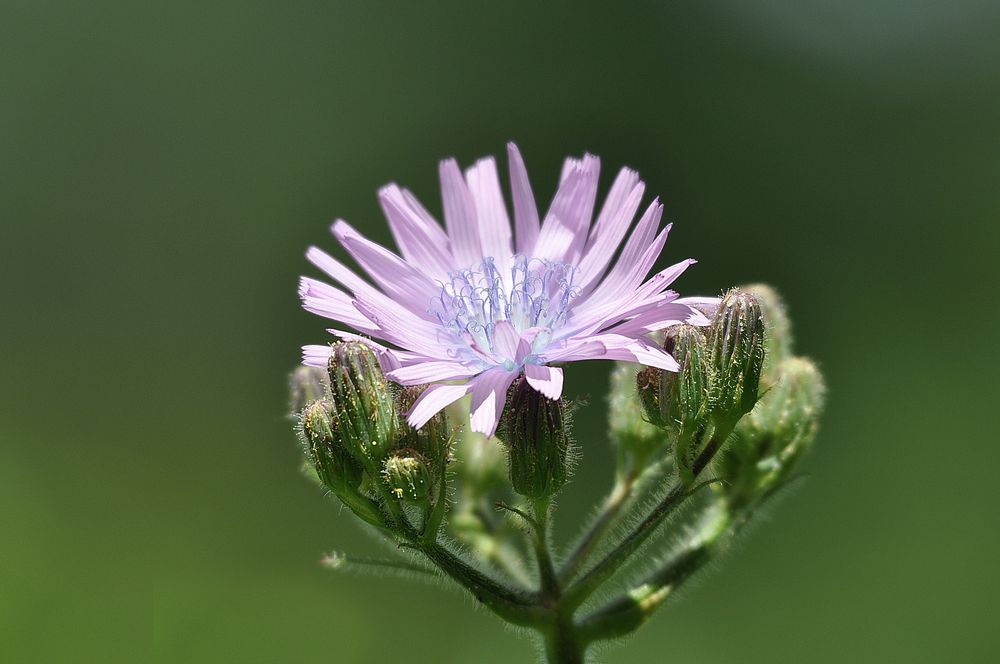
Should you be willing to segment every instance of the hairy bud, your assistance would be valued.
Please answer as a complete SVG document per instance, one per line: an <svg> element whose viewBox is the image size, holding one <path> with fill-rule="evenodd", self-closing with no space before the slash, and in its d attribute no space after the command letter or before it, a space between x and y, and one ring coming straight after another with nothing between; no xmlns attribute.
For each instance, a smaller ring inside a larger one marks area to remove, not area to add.
<svg viewBox="0 0 1000 664"><path fill-rule="evenodd" d="M813 363L803 358L794 357L786 359L776 367L777 384L762 397L759 406L739 422L734 432L734 440L719 467L727 482L725 491L733 502L746 503L761 495L765 495L784 483L800 458L809 448L815 436L825 396L825 386L821 375Z"/></svg>
<svg viewBox="0 0 1000 664"><path fill-rule="evenodd" d="M715 413L725 422L733 424L743 415L751 411L757 400L761 373L765 353L764 342L764 323L761 307L756 297L749 293L734 289L726 294L713 321L710 333L713 375L711 397Z"/></svg>
<svg viewBox="0 0 1000 664"><path fill-rule="evenodd" d="M430 496L432 485L432 480L427 461L418 451L410 449L402 449L394 451L385 461L382 472L382 477L392 494L403 501L414 504L427 504Z"/></svg>
<svg viewBox="0 0 1000 664"><path fill-rule="evenodd" d="M338 418L338 431L346 449L374 475L381 470L382 462L395 442L397 434L397 421L392 395L374 351L362 342L342 342L334 345L328 365L331 397Z"/></svg>
<svg viewBox="0 0 1000 664"><path fill-rule="evenodd" d="M432 470L440 468L450 460L451 452L451 434L444 411L437 413L418 430L411 427L402 420L402 414L408 412L419 397L428 386L419 384L418 386L406 386L397 388L394 393L397 411L401 415L399 446L416 450L431 464Z"/></svg>
<svg viewBox="0 0 1000 664"><path fill-rule="evenodd" d="M569 440L566 406L563 400L550 400L531 387L524 378L519 378L511 388L501 422L501 435L509 450L509 475L516 493L532 498L543 498L553 495L563 486L568 476L568 464Z"/></svg>
<svg viewBox="0 0 1000 664"><path fill-rule="evenodd" d="M618 362L611 375L611 390L609 396L609 425L612 441L620 450L628 452L633 458L641 462L665 444L666 438L659 428L647 420L649 416L643 414L644 409L659 413L658 405L647 409L640 401L640 395L649 395L655 397L655 391L642 390L636 389L640 384L644 385L650 381L659 381L658 375L652 376L646 374L647 368L637 372L635 363Z"/></svg>
<svg viewBox="0 0 1000 664"><path fill-rule="evenodd" d="M756 298L761 307L765 329L765 356L761 378L765 386L771 386L776 382L778 365L792 355L793 345L793 339L791 331L791 324L786 308L782 299L774 289L764 284L752 284L740 287L742 291L749 293Z"/></svg>
<svg viewBox="0 0 1000 664"><path fill-rule="evenodd" d="M307 404L317 400L322 399L328 395L329 385L327 374L323 369L309 366L299 366L294 371L290 379L290 398L291 413L296 414L300 413Z"/></svg>
<svg viewBox="0 0 1000 664"><path fill-rule="evenodd" d="M337 433L337 417L330 402L322 398L306 405L300 417L301 427L306 454L320 481L336 493L357 489L362 479L362 468L343 446Z"/></svg>

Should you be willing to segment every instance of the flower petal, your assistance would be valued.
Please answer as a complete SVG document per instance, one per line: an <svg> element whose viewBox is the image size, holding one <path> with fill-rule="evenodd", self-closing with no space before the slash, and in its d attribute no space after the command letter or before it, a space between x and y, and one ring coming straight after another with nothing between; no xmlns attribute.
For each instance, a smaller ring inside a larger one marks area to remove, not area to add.
<svg viewBox="0 0 1000 664"><path fill-rule="evenodd" d="M428 277L412 267L392 252L364 237L343 220L337 220L332 227L334 234L344 247L386 294L392 297L394 301L420 317L432 320L432 316L428 312L428 306L431 299L440 289Z"/></svg>
<svg viewBox="0 0 1000 664"><path fill-rule="evenodd" d="M433 219L427 219L411 208L410 203L398 186L392 184L380 189L379 198L384 213L389 223L390 229L404 259L413 266L423 271L432 278L439 279L445 276L453 269L448 237Z"/></svg>
<svg viewBox="0 0 1000 664"><path fill-rule="evenodd" d="M644 183L639 181L637 173L629 169L622 169L612 186L588 240L586 249L579 265L579 276L577 281L582 293L586 294L604 273L628 230L640 203L645 189Z"/></svg>
<svg viewBox="0 0 1000 664"><path fill-rule="evenodd" d="M472 397L470 424L472 430L487 436L494 436L506 399L507 391L519 372L509 372L502 369L491 369L479 375L470 382Z"/></svg>
<svg viewBox="0 0 1000 664"><path fill-rule="evenodd" d="M408 424L415 429L419 429L444 408L467 394L471 388L469 384L458 385L446 384L437 384L428 388L420 395L406 415Z"/></svg>
<svg viewBox="0 0 1000 664"><path fill-rule="evenodd" d="M584 245L589 229L595 201L599 169L599 160L591 155L585 155L584 159L571 165L565 180L561 183L543 223L533 254L536 258L561 262L575 262Z"/></svg>
<svg viewBox="0 0 1000 664"><path fill-rule="evenodd" d="M477 215L474 201L457 163L453 158L440 162L439 171L446 229L451 242L451 248L456 267L460 269L478 265L483 257L477 225Z"/></svg>
<svg viewBox="0 0 1000 664"><path fill-rule="evenodd" d="M306 345L302 347L302 362L304 365L322 368L326 368L328 364L331 349L331 345L313 345Z"/></svg>
<svg viewBox="0 0 1000 664"><path fill-rule="evenodd" d="M541 365L527 364L524 368L527 381L534 389L548 398L553 400L558 399L561 395L563 387L563 369L556 367L552 367Z"/></svg>
<svg viewBox="0 0 1000 664"><path fill-rule="evenodd" d="M527 256L532 254L540 229L539 215L524 162L516 145L512 142L507 145L515 225L516 252Z"/></svg>
<svg viewBox="0 0 1000 664"><path fill-rule="evenodd" d="M344 323L362 332L371 333L374 329L372 322L359 312L354 305L352 298L342 291L325 283L306 277L300 277L299 295L304 309L318 315Z"/></svg>
<svg viewBox="0 0 1000 664"><path fill-rule="evenodd" d="M466 171L466 180L475 205L480 242L484 258L489 257L493 258L509 292L511 276L510 269L513 252L511 242L511 228L500 184L495 160L491 157L481 159Z"/></svg>
<svg viewBox="0 0 1000 664"><path fill-rule="evenodd" d="M398 368L388 372L387 376L393 381L402 385L414 385L467 378L476 374L481 370L470 368L457 362L443 361L426 361L408 366Z"/></svg>

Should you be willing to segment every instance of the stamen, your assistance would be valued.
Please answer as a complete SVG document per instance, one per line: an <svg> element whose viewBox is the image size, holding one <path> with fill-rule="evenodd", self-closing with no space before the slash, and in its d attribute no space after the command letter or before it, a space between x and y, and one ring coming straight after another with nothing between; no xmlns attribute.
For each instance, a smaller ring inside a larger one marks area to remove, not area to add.
<svg viewBox="0 0 1000 664"><path fill-rule="evenodd" d="M493 257L488 257L478 266L450 273L447 282L442 282L440 294L431 302L431 313L435 315L446 332L456 342L456 355L464 355L462 346L471 353L473 343L481 349L496 352L494 344L494 332L497 322L508 320L519 334L530 328L539 327L553 331L565 323L568 317L570 303L577 293L573 283L576 268L569 264L528 258L518 255L513 258L509 279L506 283Z"/></svg>

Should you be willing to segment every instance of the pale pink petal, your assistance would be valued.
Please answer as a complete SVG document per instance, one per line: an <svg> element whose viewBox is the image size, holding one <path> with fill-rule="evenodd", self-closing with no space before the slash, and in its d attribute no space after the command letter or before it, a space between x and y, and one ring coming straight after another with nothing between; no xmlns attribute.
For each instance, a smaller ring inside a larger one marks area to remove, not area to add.
<svg viewBox="0 0 1000 664"><path fill-rule="evenodd" d="M572 166L565 180L561 183L543 223L533 253L536 258L561 262L575 262L585 243L591 220L596 194L596 190L599 172L599 160L591 155L586 155L582 161Z"/></svg>
<svg viewBox="0 0 1000 664"><path fill-rule="evenodd" d="M387 373L388 377L395 382L404 385L414 385L467 378L477 374L481 370L468 367L456 362L444 361L427 361L421 363L395 369Z"/></svg>
<svg viewBox="0 0 1000 664"><path fill-rule="evenodd" d="M510 268L513 251L511 240L511 228L499 180L495 160L491 157L480 160L466 171L466 180L475 205L482 252L484 257L492 257L509 290Z"/></svg>
<svg viewBox="0 0 1000 664"><path fill-rule="evenodd" d="M615 181L588 240L587 247L579 266L579 276L577 281L583 294L587 292L605 272L627 231L637 210L644 192L645 186L638 178L637 174L629 169L622 169Z"/></svg>
<svg viewBox="0 0 1000 664"><path fill-rule="evenodd" d="M420 317L433 319L427 310L430 300L441 290L428 276L416 270L392 252L365 238L348 224L339 219L332 227L334 234L344 247L386 294L390 296L398 303Z"/></svg>
<svg viewBox="0 0 1000 664"><path fill-rule="evenodd" d="M312 313L344 323L360 331L369 333L374 329L372 322L365 317L355 308L352 298L342 291L325 283L306 277L300 278L299 295L303 304L303 308Z"/></svg>
<svg viewBox="0 0 1000 664"><path fill-rule="evenodd" d="M419 429L438 413L446 407L459 399L470 391L470 385L437 384L428 388L420 395L406 415L408 424L415 429Z"/></svg>
<svg viewBox="0 0 1000 664"><path fill-rule="evenodd" d="M449 347L441 343L443 332L440 326L417 317L406 309L395 304L387 298L377 299L361 296L355 299L354 304L358 311L372 322L378 330L372 334L400 347L439 359L448 359Z"/></svg>
<svg viewBox="0 0 1000 664"><path fill-rule="evenodd" d="M539 215L524 162L516 145L512 142L507 144L510 177L515 221L515 236L517 252L526 256L532 254L540 229Z"/></svg>
<svg viewBox="0 0 1000 664"><path fill-rule="evenodd" d="M606 330L612 333L629 336L641 336L675 325L683 323L691 325L704 326L710 323L706 316L695 308L689 305L670 302L643 312L631 319Z"/></svg>
<svg viewBox="0 0 1000 664"><path fill-rule="evenodd" d="M502 369L492 369L479 375L470 382L472 397L470 424L472 430L487 436L494 436L506 399L506 393L511 384L518 375L518 372L509 372Z"/></svg>
<svg viewBox="0 0 1000 664"><path fill-rule="evenodd" d="M476 266L481 263L484 256L481 248L475 204L456 161L452 159L441 161L439 171L446 228L451 242L451 249L456 267L460 269Z"/></svg>
<svg viewBox="0 0 1000 664"><path fill-rule="evenodd" d="M433 278L443 278L453 269L447 234L432 220L428 220L411 208L409 202L399 187L393 184L380 189L379 198L384 213L389 223L390 229L404 259L409 263Z"/></svg>
<svg viewBox="0 0 1000 664"><path fill-rule="evenodd" d="M542 365L528 364L524 368L527 381L534 389L548 398L553 400L557 399L561 396L563 387L563 369L556 367L551 367Z"/></svg>
<svg viewBox="0 0 1000 664"><path fill-rule="evenodd" d="M546 363L578 361L598 358L606 352L606 347L599 340L584 338L582 339L573 339L566 341L561 345L547 349L539 357Z"/></svg>
<svg viewBox="0 0 1000 664"><path fill-rule="evenodd" d="M377 290L344 265L322 250L316 247L310 247L307 251L306 256L309 261L352 292L357 293L369 293Z"/></svg>
<svg viewBox="0 0 1000 664"><path fill-rule="evenodd" d="M306 345L302 347L302 362L304 365L323 368L327 367L331 350L331 346L327 345Z"/></svg>
<svg viewBox="0 0 1000 664"><path fill-rule="evenodd" d="M678 365L675 359L668 353L646 339L636 339L624 336L612 334L605 334L592 338L600 341L605 347L605 352L596 359L610 359L634 362L668 371L678 371Z"/></svg>
<svg viewBox="0 0 1000 664"><path fill-rule="evenodd" d="M520 337L512 324L508 320L503 320L496 323L493 333L493 339L494 347L498 354L502 358L512 360L516 358L518 345Z"/></svg>

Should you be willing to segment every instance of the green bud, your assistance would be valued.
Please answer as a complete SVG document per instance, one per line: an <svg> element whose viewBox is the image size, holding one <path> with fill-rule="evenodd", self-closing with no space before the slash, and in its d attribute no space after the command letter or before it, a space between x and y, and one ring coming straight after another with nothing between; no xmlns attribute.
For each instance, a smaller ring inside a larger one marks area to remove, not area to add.
<svg viewBox="0 0 1000 664"><path fill-rule="evenodd" d="M338 431L347 450L374 475L381 470L383 461L396 441L398 427L391 391L374 352L369 346L360 342L342 342L334 345L328 366L331 396L338 418Z"/></svg>
<svg viewBox="0 0 1000 664"><path fill-rule="evenodd" d="M783 300L773 288L764 284L752 284L740 287L743 292L748 292L756 298L761 307L765 328L765 358L761 378L766 387L772 385L777 381L777 366L792 354L793 338L791 332L791 323Z"/></svg>
<svg viewBox="0 0 1000 664"><path fill-rule="evenodd" d="M757 401L761 373L764 357L764 325L761 307L755 296L734 288L725 295L714 318L710 333L713 376L711 394L714 412L724 422L734 424L743 415L751 411Z"/></svg>
<svg viewBox="0 0 1000 664"><path fill-rule="evenodd" d="M703 426L707 417L709 402L708 396L709 374L707 342L701 329L690 325L679 325L668 329L663 348L677 360L680 369L675 372L646 367L639 372L636 380L637 390L649 421L675 434L692 434Z"/></svg>
<svg viewBox="0 0 1000 664"><path fill-rule="evenodd" d="M290 377L291 412L298 415L306 405L316 400L322 399L327 396L329 388L327 373L322 368L307 366L298 366Z"/></svg>
<svg viewBox="0 0 1000 664"><path fill-rule="evenodd" d="M629 452L634 458L640 461L647 458L665 444L666 438L662 431L648 420L648 415L644 414L645 407L640 401L639 394L651 394L649 390L637 391L637 385L653 380L658 381L658 376L643 376L648 368L638 371L634 363L618 362L611 374L611 388L609 396L609 426L613 444L623 451ZM658 414L658 405L651 409Z"/></svg>
<svg viewBox="0 0 1000 664"><path fill-rule="evenodd" d="M551 400L539 393L523 377L514 382L510 390L500 425L501 435L509 450L509 476L515 492L531 498L543 498L555 494L563 485L568 477L568 465L569 439L566 407L563 399Z"/></svg>
<svg viewBox="0 0 1000 664"><path fill-rule="evenodd" d="M755 496L769 492L786 481L798 460L809 448L814 440L825 395L825 386L821 375L813 363L803 358L793 357L786 359L776 367L777 384L761 398L759 406L739 422L734 432L734 440L720 465L722 474L728 479L727 491L733 501L747 502Z"/></svg>
<svg viewBox="0 0 1000 664"><path fill-rule="evenodd" d="M427 421L419 430L411 428L402 418L402 414L407 412L427 387L426 385L397 387L394 392L397 411L400 415L400 438L398 445L416 450L430 463L434 473L450 461L451 453L451 432L444 412L440 412Z"/></svg>
<svg viewBox="0 0 1000 664"><path fill-rule="evenodd" d="M346 491L355 491L362 481L362 470L357 462L343 446L337 432L337 417L332 404L326 399L312 401L304 407L300 417L301 429L306 454L319 481L339 495Z"/></svg>
<svg viewBox="0 0 1000 664"><path fill-rule="evenodd" d="M393 495L407 503L426 505L429 499L433 483L427 461L418 451L410 449L401 449L395 451L385 460L382 472L383 479Z"/></svg>

